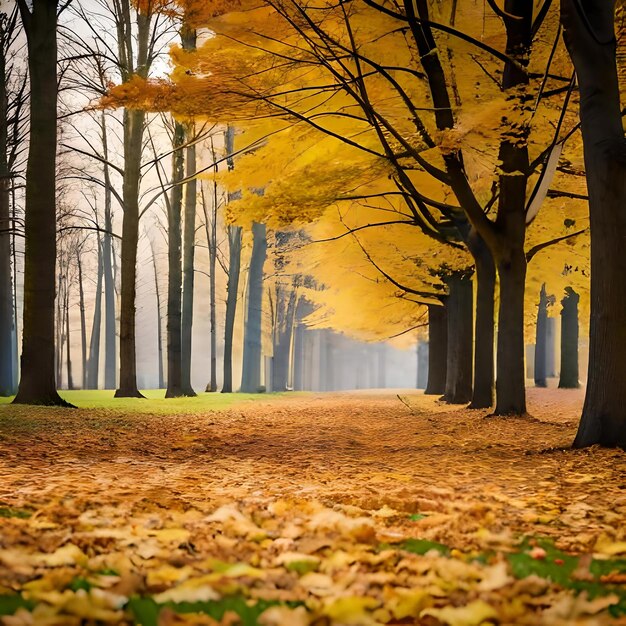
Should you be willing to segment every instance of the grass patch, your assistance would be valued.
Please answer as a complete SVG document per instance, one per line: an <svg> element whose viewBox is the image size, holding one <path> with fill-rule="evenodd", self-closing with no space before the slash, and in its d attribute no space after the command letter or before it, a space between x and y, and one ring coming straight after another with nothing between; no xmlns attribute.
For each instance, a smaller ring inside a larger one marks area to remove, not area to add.
<svg viewBox="0 0 626 626"><path fill-rule="evenodd" d="M26 519L32 516L32 511L31 511L9 507L0 506L0 518L13 518Z"/></svg>
<svg viewBox="0 0 626 626"><path fill-rule="evenodd" d="M123 412L159 414L181 414L225 410L235 405L243 403L285 397L294 397L294 392L253 394L235 393L211 393L201 392L195 397L165 399L165 390L142 390L145 399L133 398L114 398L114 390L60 390L60 395L66 400L79 408L110 409ZM0 398L0 405L9 405L13 398ZM49 410L60 410L55 408L44 407ZM14 405L13 410L19 409L19 405ZM296 392L299 396L306 392Z"/></svg>

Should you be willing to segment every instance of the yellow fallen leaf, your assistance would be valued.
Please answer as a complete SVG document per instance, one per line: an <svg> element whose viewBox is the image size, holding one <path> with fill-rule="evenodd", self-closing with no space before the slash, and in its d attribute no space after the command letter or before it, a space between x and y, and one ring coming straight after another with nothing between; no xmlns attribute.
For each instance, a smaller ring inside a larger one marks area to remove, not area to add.
<svg viewBox="0 0 626 626"><path fill-rule="evenodd" d="M32 559L35 564L51 567L56 567L64 565L85 565L88 560L87 556L76 545L69 543L59 548L51 554L37 554L32 556Z"/></svg>
<svg viewBox="0 0 626 626"><path fill-rule="evenodd" d="M273 606L262 613L257 620L260 626L308 626L310 623L310 616L306 609L302 606L292 609L286 606Z"/></svg>
<svg viewBox="0 0 626 626"><path fill-rule="evenodd" d="M431 601L430 595L425 591L421 589L412 589L400 587L394 588L388 586L385 590L385 606L396 619L402 619L410 617L419 617L421 611L428 607Z"/></svg>
<svg viewBox="0 0 626 626"><path fill-rule="evenodd" d="M594 547L594 552L600 553L605 555L612 556L622 554L626 554L626 541L612 541L610 537L603 533L598 539Z"/></svg>
<svg viewBox="0 0 626 626"><path fill-rule="evenodd" d="M455 607L433 608L426 609L420 613L420 617L431 616L450 626L478 626L484 622L497 618L497 613L494 608L481 600L477 600L465 606L461 607Z"/></svg>
<svg viewBox="0 0 626 626"><path fill-rule="evenodd" d="M217 591L210 586L206 576L201 577L188 580L180 584L173 588L153 596L154 600L158 603L173 602L205 602L211 600L218 600L222 597Z"/></svg>
<svg viewBox="0 0 626 626"><path fill-rule="evenodd" d="M338 623L347 626L376 626L378 623L368 611L379 607L380 602L373 598L365 597L340 597L329 602L323 609L322 613Z"/></svg>

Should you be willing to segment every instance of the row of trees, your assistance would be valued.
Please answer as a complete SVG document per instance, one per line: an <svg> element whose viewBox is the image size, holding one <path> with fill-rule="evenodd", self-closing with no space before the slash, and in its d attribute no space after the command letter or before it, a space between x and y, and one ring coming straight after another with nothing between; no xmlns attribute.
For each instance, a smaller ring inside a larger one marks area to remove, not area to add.
<svg viewBox="0 0 626 626"><path fill-rule="evenodd" d="M586 405L576 445L623 445L625 435L617 383L626 366L618 356L624 305L612 273L619 264L603 254L619 243L623 225L615 208L624 196L614 169L621 167L622 143L612 6L600 11L579 0L556 3L546 0L538 7L516 0L489 3L488 8L422 0L325 2L309 6L294 0L231 3L187 1L131 4L128 0L101 1L111 11L117 39L113 45L93 22L90 42L73 35L74 59L90 59L95 93L107 93L100 106L124 108L118 119L124 159L118 166L107 148L106 114L99 109L102 149L77 149L103 166L97 182L122 205L119 376L118 396L138 396L135 338L136 273L140 216L161 200L166 204L168 244L168 396L192 394L189 375L197 178L210 173L215 190L226 186L230 269L240 265L242 225L253 229L247 303L243 390L255 391L259 384L264 269L268 228L277 241L303 229L306 242L322 240L363 256L381 284L415 308L402 322L410 328L428 307L433 360L442 355L446 335L445 399L482 408L494 405L496 416L526 412L524 354L525 302L530 260L546 258L577 291L589 232L592 246L591 349ZM24 314L21 382L16 402L59 403L54 374L54 317L56 237L57 71L57 12L69 6L35 0L31 7L20 0L19 7L28 44L31 130L25 194ZM289 293L275 295L275 351L285 353L292 331L296 302ZM209 167L197 167L195 150L217 124L231 129L223 158L214 151ZM169 136L172 171L166 175L160 137L150 130L157 110L174 113ZM170 53L175 66L168 79L150 77L164 43L177 32L183 42ZM320 266L288 273L315 284L332 285L334 278ZM206 220L213 265L217 260L216 217ZM228 308L236 305L239 275L229 271ZM141 195L141 182L151 175L160 179L153 195ZM590 191L591 229L586 224L584 168ZM232 343L234 321L226 315L226 353ZM306 265L306 248L298 246L290 261ZM94 226L112 241L114 224ZM85 8L75 0L75 16L88 18ZM580 128L585 146L585 169L580 158ZM582 125L576 123L575 101L580 100ZM212 33L198 47L197 31ZM431 360L431 384L440 368ZM122 193L116 192L112 177L121 179ZM218 162L228 161L228 172L219 171ZM561 44L562 29L569 52Z"/></svg>
<svg viewBox="0 0 626 626"><path fill-rule="evenodd" d="M111 99L131 106L168 108L180 115L193 114L243 125L264 115L273 118L275 128L295 123L306 125L311 143L330 139L342 145L342 161L330 163L339 171L326 199L336 203L361 197L396 199L392 212L446 249L461 250L465 263L440 263L428 269L446 285L438 294L433 282L401 288L423 301L447 308L448 347L446 397L452 401L466 392L472 378L465 366L475 338L473 406L491 406L494 370L496 374L495 415L525 414L524 305L528 261L547 247L585 233L585 228L567 232L578 220L566 215L557 231L549 218L544 221L545 238L528 248L526 236L548 198L586 199L575 190L581 173L575 166L580 146L570 104L576 100L576 80L561 40L562 27L571 33L581 25L610 52L610 70L615 76L615 38L597 38L583 2L559 18L558 6L546 0L539 8L524 2L489 3L491 15L481 15L483 7L460 7L455 3L431 4L427 0L304 4L294 1L266 2L262 8L242 2L237 11L217 10L204 17L204 23L215 35L195 54L176 53L179 68L170 82L136 82L113 90ZM284 210L296 194L287 199L281 181L268 181L262 203L249 196L241 200L284 222L321 217L322 201L309 216ZM340 171L347 160L357 160L354 150L369 158L365 181L354 168L347 184ZM475 332L468 328L469 315L460 313L471 299L470 279L476 274ZM493 363L495 280L499 289L497 360ZM620 415L593 410L596 423L615 420L623 426ZM318 169L327 168L328 155L319 150ZM377 173L390 182L381 191ZM596 437L606 439L597 433L617 430L597 426ZM588 398L597 393L591 376ZM590 368L599 367L596 350ZM487 101L482 114L476 100ZM576 444L593 443L581 435ZM612 97L619 99L616 81ZM238 18L245 11L245 23Z"/></svg>

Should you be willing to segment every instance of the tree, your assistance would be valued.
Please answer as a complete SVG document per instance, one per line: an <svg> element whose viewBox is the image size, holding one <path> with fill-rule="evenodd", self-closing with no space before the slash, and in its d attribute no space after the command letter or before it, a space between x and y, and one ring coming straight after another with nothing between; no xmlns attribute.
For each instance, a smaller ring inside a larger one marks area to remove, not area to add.
<svg viewBox="0 0 626 626"><path fill-rule="evenodd" d="M187 145L185 152L186 180L184 206L183 257L183 271L181 329L181 386L191 395L196 395L192 388L191 376L192 340L194 289L194 262L196 227L197 185L197 180L195 176L197 167L196 150L195 124L191 121L185 125L185 134ZM197 37L196 30L183 19L181 34L182 47L186 50L195 50Z"/></svg>
<svg viewBox="0 0 626 626"><path fill-rule="evenodd" d="M25 0L17 0L27 39L30 93L30 142L26 178L25 248L23 344L21 360L21 377L15 403L69 406L57 393L55 377L55 336L54 319L56 240L56 195L55 180L57 137L57 3L50 0L33 0L32 10Z"/></svg>
<svg viewBox="0 0 626 626"><path fill-rule="evenodd" d="M242 376L241 391L245 393L256 393L260 391L261 381L262 336L263 286L263 269L266 257L267 241L265 224L254 222L252 226L253 246L248 275L248 284L247 311L244 335L243 368Z"/></svg>
<svg viewBox="0 0 626 626"><path fill-rule="evenodd" d="M228 279L224 337L223 383L222 393L230 393L234 390L232 384L233 372L233 362L232 358L235 320L238 297L241 260L242 238L242 226L230 225L226 228L228 232L229 250Z"/></svg>
<svg viewBox="0 0 626 626"><path fill-rule="evenodd" d="M97 236L97 269L96 288L92 326L90 337L88 365L87 363L86 389L97 389L99 381L100 346L102 314L102 287L104 271L103 270L103 262L102 243L99 234Z"/></svg>
<svg viewBox="0 0 626 626"><path fill-rule="evenodd" d="M547 347L547 327L549 299L546 292L545 282L541 288L538 309L536 328L535 353L534 364L534 373L535 385L538 387L547 387L546 375L547 359L546 351Z"/></svg>
<svg viewBox="0 0 626 626"><path fill-rule="evenodd" d="M168 220L168 288L167 311L167 387L166 394L167 398L195 395L191 387L182 380L182 357L181 353L182 331L181 321L182 309L182 218L183 188L181 182L184 178L184 148L185 130L183 125L179 122L173 122L172 145L173 149L172 157L171 196L166 198Z"/></svg>
<svg viewBox="0 0 626 626"><path fill-rule="evenodd" d="M0 396L12 396L17 388L17 381L14 376L16 355L14 348L14 335L16 328L15 306L13 293L11 235L15 233L17 226L11 216L11 194L23 140L23 107L25 100L26 77L17 76L17 65L11 55L11 51L20 32L17 7L9 14L0 12Z"/></svg>
<svg viewBox="0 0 626 626"><path fill-rule="evenodd" d="M562 307L561 314L561 367L559 384L559 388L571 389L580 387L579 378L579 348L578 350L579 336L578 303L581 297L570 287L565 288L565 294L561 302Z"/></svg>
<svg viewBox="0 0 626 626"><path fill-rule="evenodd" d="M615 19L615 2L596 3L589 0L561 0L561 15L566 45L576 69L580 95L580 113L589 201L591 242L591 302L589 370L584 407L574 446L579 448L596 444L626 447L626 388L623 384L626 374L626 326L623 319L626 314L626 257L623 252L623 243L626 238L626 214L623 209L626 202L626 142L622 125L614 27Z"/></svg>

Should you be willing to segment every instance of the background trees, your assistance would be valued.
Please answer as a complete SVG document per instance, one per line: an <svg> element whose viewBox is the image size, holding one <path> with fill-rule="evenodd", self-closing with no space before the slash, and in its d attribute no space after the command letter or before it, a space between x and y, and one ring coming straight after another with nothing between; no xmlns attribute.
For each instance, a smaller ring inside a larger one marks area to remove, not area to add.
<svg viewBox="0 0 626 626"><path fill-rule="evenodd" d="M80 339L82 377L72 370L74 384L99 385L101 335L105 344L105 386L114 387L117 268L119 264L120 379L116 394L138 396L136 341L137 316L145 313L143 290L149 279L151 297L161 278L168 280L168 376L153 376L168 386L167 396L192 395L191 376L202 375L209 391L218 389L218 354L224 353L223 391L230 391L242 360L244 390L256 391L266 385L288 390L301 376L304 325L344 331L370 339L409 336L414 343L427 316L430 320L430 378L426 390L475 408L491 408L496 373L495 414L525 413L525 344L536 332L536 384L544 384L542 340L558 307L544 308L548 297L564 301L562 384L576 386L577 306L587 309L588 225L580 127L575 118L576 82L561 36L558 7L547 0L537 6L513 1L481 7L418 0L306 4L293 0L258 3L132 3L128 0L98 0L99 16L91 23L85 3L76 0L71 15L83 28L63 36L69 52L60 67L64 79L63 116L75 120L70 139L63 129L61 145L69 166L58 177L78 185L70 189L70 218L55 230L86 230L89 243L64 257L58 334L68 342L57 346L57 369L67 371ZM563 21L584 96L587 67L580 58L588 42L607 73L600 104L584 102L592 114L614 115L620 97L611 38L598 36L597 27L609 33L613 12L584 17L590 7L564 4ZM589 170L589 142L621 142L616 121L588 125L589 111L583 106L582 129L592 200L591 223L617 232L621 224L595 220L596 184L616 202L620 194ZM620 341L616 323L605 312L614 292L597 277L592 295L592 333ZM167 211L168 269L154 237L139 238L141 216ZM206 302L206 371L192 370L199 306ZM342 340L320 331L314 349L334 372ZM612 414L590 385L586 414ZM0 289L10 291L10 248L3 247ZM178 30L182 44L171 47L171 68L160 60L161 51ZM208 255L196 252L198 232L206 232ZM26 270L25 302L32 297L32 270ZM5 150L4 179L11 174L10 150ZM1 220L10 226L4 189ZM328 258L337 258L338 271L328 272ZM32 173L26 206L33 206ZM605 441L595 424L590 438ZM124 210L121 221L114 213L114 201ZM537 316L537 300L542 283L546 284ZM149 259L150 275L144 278L143 260ZM592 365L600 348L592 341ZM225 341L217 341L223 318ZM113 241L122 239L119 260ZM35 15L26 6L25 25ZM9 327L11 306L3 307ZM371 310L371 299L386 303ZM622 311L618 297L610 310ZM494 364L494 336L499 355Z"/></svg>

